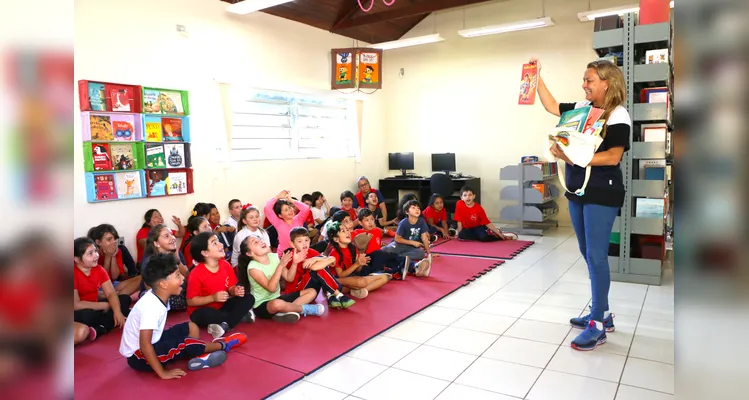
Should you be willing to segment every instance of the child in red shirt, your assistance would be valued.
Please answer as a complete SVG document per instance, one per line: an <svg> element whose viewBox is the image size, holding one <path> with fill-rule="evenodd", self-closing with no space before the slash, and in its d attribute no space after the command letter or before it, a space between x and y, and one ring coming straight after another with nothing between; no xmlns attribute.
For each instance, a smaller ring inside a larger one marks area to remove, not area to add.
<svg viewBox="0 0 749 400"><path fill-rule="evenodd" d="M370 258L364 254L360 254L358 250L352 242L352 234L348 227L341 223L332 222L327 230L327 234L328 240L332 248L330 255L334 257L336 261L332 270L340 283L355 297L360 298L366 297L368 293L381 287L392 278L386 274L371 275L369 274L376 271L370 271L369 264Z"/></svg>
<svg viewBox="0 0 749 400"><path fill-rule="evenodd" d="M305 289L314 288L318 294L322 289L328 300L329 308L347 308L353 305L355 301L342 294L339 290L341 286L327 267L335 263L335 257L325 257L315 250L310 248L310 241L307 229L302 227L292 228L290 235L292 247L285 252L294 252L292 261L285 266L290 271L286 278L287 282L282 294L300 292Z"/></svg>
<svg viewBox="0 0 749 400"><path fill-rule="evenodd" d="M511 240L516 239L516 236L506 235L491 223L481 205L475 202L475 192L471 187L465 186L461 189L461 199L456 203L455 219L458 225L457 232L458 239L463 240L474 240L488 242L503 240Z"/></svg>
<svg viewBox="0 0 749 400"><path fill-rule="evenodd" d="M95 242L98 251L100 255L99 262L108 274L118 294L127 295L131 295L137 291L141 281L141 277L137 273L135 269L135 263L126 247L118 245L117 241L119 237L117 230L110 224L102 224L90 229L87 236Z"/></svg>
<svg viewBox="0 0 749 400"><path fill-rule="evenodd" d="M354 201L354 196L353 192L347 190L342 192L340 197L341 203L341 210L348 212L353 224L353 227L358 227L360 224L357 215L356 211L353 207Z"/></svg>
<svg viewBox="0 0 749 400"><path fill-rule="evenodd" d="M191 257L191 240L201 232L213 232L210 223L206 218L198 216L192 216L188 219L187 228L187 232L188 236L185 238L182 253L184 256L186 265L190 271L198 263Z"/></svg>
<svg viewBox="0 0 749 400"><path fill-rule="evenodd" d="M409 259L409 257L383 251L382 248L382 242L383 230L375 227L375 217L370 209L361 209L357 215L363 227L354 231L352 236L357 249L370 257L370 261L369 265L371 270L378 271L391 275L395 279L405 280L406 275L410 273L415 276L420 266L424 269L428 260L424 259L417 263Z"/></svg>
<svg viewBox="0 0 749 400"><path fill-rule="evenodd" d="M95 243L89 237L81 237L74 240L74 321L89 326L88 340L95 340L98 336L108 332L117 327L122 327L129 312L131 300L129 296L117 294L104 268L98 265L99 255ZM100 288L106 297L106 301L99 301L98 297Z"/></svg>
<svg viewBox="0 0 749 400"><path fill-rule="evenodd" d="M316 222L311 210L307 218L304 223L304 227L308 230L308 235L312 243L316 243L320 240L320 236L319 231L315 228ZM301 199L302 203L306 204L312 211L313 205L312 196L309 194L304 194ZM299 212L299 210L295 208L297 215Z"/></svg>
<svg viewBox="0 0 749 400"><path fill-rule="evenodd" d="M243 286L237 285L238 281L233 268L224 258L223 246L213 232L202 232L191 239L191 257L200 263L190 272L188 282L186 295L190 320L200 327L207 327L208 332L215 338L223 337L226 332L242 321L254 322L254 315L250 313L255 301L254 297L250 293L246 293Z"/></svg>
<svg viewBox="0 0 749 400"><path fill-rule="evenodd" d="M144 216L145 221L136 235L137 257L136 262L140 263L146 247L146 240L149 232L152 227L157 225L164 224L164 220L158 209L149 209ZM182 238L185 234L185 228L178 217L172 215L172 222L177 225L178 229L177 231L172 231L174 236L177 238Z"/></svg>
<svg viewBox="0 0 749 400"><path fill-rule="evenodd" d="M427 208L423 211L423 215L429 227L430 234L436 234L445 238L449 237L447 218L447 213L444 207L444 198L439 194L434 193L431 197Z"/></svg>

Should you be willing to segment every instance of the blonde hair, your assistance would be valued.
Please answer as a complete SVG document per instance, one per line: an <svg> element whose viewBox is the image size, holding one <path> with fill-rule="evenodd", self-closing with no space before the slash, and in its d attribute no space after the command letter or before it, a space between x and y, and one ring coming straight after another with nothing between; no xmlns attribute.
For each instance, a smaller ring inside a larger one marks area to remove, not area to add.
<svg viewBox="0 0 749 400"><path fill-rule="evenodd" d="M607 60L596 60L587 65L587 69L594 69L601 80L608 82L608 87L606 92L603 106L604 112L601 118L607 120L612 112L619 106L623 106L626 100L626 86L623 73L615 64ZM607 123L604 127L600 137L605 138Z"/></svg>

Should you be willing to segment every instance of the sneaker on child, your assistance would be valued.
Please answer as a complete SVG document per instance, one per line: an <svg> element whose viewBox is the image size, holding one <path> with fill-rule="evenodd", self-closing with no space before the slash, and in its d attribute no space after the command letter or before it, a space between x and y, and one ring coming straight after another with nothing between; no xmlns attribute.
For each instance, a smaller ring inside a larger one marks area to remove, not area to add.
<svg viewBox="0 0 749 400"><path fill-rule="evenodd" d="M210 353L206 353L202 355L189 360L188 365L188 369L193 371L208 368L215 367L225 362L227 356L225 351L217 351Z"/></svg>
<svg viewBox="0 0 749 400"><path fill-rule="evenodd" d="M277 322L286 323L295 323L299 321L300 317L299 313L293 312L289 312L285 313L278 313L274 315L273 315L272 319Z"/></svg>
<svg viewBox="0 0 749 400"><path fill-rule="evenodd" d="M219 324L210 324L207 326L207 330L209 334L211 334L214 339L219 338L225 335L225 334L229 329L228 325L226 322L222 322Z"/></svg>

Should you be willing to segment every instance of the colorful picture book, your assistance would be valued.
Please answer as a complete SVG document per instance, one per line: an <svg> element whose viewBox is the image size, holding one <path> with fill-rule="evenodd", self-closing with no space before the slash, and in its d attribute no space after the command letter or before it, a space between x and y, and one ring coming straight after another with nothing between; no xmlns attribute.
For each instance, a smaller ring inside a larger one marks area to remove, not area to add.
<svg viewBox="0 0 749 400"><path fill-rule="evenodd" d="M164 144L165 149L167 164L167 168L182 168L186 166L185 145L181 143L175 143L171 144Z"/></svg>
<svg viewBox="0 0 749 400"><path fill-rule="evenodd" d="M109 151L109 144L105 143L100 143L96 144L93 144L91 150L92 148L93 170L96 171L108 171L113 169L111 157Z"/></svg>
<svg viewBox="0 0 749 400"><path fill-rule="evenodd" d="M537 65L528 63L523 65L521 73L521 78L520 91L518 99L518 105L531 105L535 103L536 92L537 88L537 76L538 74Z"/></svg>
<svg viewBox="0 0 749 400"><path fill-rule="evenodd" d="M82 111L95 111L124 112L141 113L140 98L141 97L140 86L102 82L98 82L82 80L78 82L80 106Z"/></svg>
<svg viewBox="0 0 749 400"><path fill-rule="evenodd" d="M107 114L85 113L82 119L84 126L84 137L88 136L93 141L135 141L140 139L136 133L136 129L140 124L136 115L126 114Z"/></svg>
<svg viewBox="0 0 749 400"><path fill-rule="evenodd" d="M161 114L185 115L182 96L182 92L148 88L143 88L143 113Z"/></svg>
<svg viewBox="0 0 749 400"><path fill-rule="evenodd" d="M603 128L605 121L601 119L605 110L589 106L583 106L567 111L561 115L559 123L557 125L558 128L568 128L586 134L595 136L599 135ZM566 135L558 135L560 144L566 145L564 142Z"/></svg>
<svg viewBox="0 0 749 400"><path fill-rule="evenodd" d="M165 170L148 170L147 173L148 181L148 185L147 192L148 196L162 196L167 195L167 184L169 176L169 172Z"/></svg>
<svg viewBox="0 0 749 400"><path fill-rule="evenodd" d="M100 201L116 199L117 197L115 186L115 180L113 174L104 174L102 175L97 175L94 177L95 183L96 199Z"/></svg>
<svg viewBox="0 0 749 400"><path fill-rule="evenodd" d="M167 190L170 195L177 194L186 194L188 191L187 172L171 172L168 177L167 182Z"/></svg>
<svg viewBox="0 0 749 400"><path fill-rule="evenodd" d="M143 197L143 192L141 175L139 171L135 171L131 172L115 173L115 177L118 199L136 198Z"/></svg>
<svg viewBox="0 0 749 400"><path fill-rule="evenodd" d="M166 168L166 159L164 151L164 148L162 144L155 144L147 143L145 148L146 158L146 167L150 169Z"/></svg>
<svg viewBox="0 0 749 400"><path fill-rule="evenodd" d="M107 111L106 102L105 89L104 84L92 82L88 82L87 88L90 105L91 110L98 111Z"/></svg>
<svg viewBox="0 0 749 400"><path fill-rule="evenodd" d="M147 142L189 142L189 117L171 117L149 116L145 116L144 119L146 135L145 137Z"/></svg>
<svg viewBox="0 0 749 400"><path fill-rule="evenodd" d="M112 143L110 146L110 153L114 170L131 170L135 169L135 156L133 152L133 146L129 144L122 144Z"/></svg>

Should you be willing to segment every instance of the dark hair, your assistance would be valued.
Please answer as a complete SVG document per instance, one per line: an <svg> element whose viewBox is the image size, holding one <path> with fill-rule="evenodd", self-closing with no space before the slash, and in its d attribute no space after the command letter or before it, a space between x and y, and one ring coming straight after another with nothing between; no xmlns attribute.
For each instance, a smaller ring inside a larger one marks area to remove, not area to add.
<svg viewBox="0 0 749 400"><path fill-rule="evenodd" d="M407 215L408 210L413 206L415 206L421 209L421 206L418 200L414 199L413 200L409 200L403 207L403 211L402 209L404 215Z"/></svg>
<svg viewBox="0 0 749 400"><path fill-rule="evenodd" d="M438 198L443 200L443 204L444 202L444 197L441 195L437 193L434 193L430 198L428 204L428 206L433 207L434 205L434 203Z"/></svg>
<svg viewBox="0 0 749 400"><path fill-rule="evenodd" d="M206 203L200 202L194 206L193 211L193 215L198 216L206 216L210 213L211 209L216 206L210 207L212 206Z"/></svg>
<svg viewBox="0 0 749 400"><path fill-rule="evenodd" d="M190 254L193 259L199 262L205 262L205 257L202 255L202 251L208 250L208 243L211 237L217 236L212 232L202 232L192 238L191 242Z"/></svg>
<svg viewBox="0 0 749 400"><path fill-rule="evenodd" d="M332 206L330 210L329 211L329 218L332 218L333 215L342 210L341 209L341 208L336 206Z"/></svg>
<svg viewBox="0 0 749 400"><path fill-rule="evenodd" d="M370 210L368 208L364 208L358 211L358 218L360 221L367 217L372 216L374 216L374 213Z"/></svg>
<svg viewBox="0 0 749 400"><path fill-rule="evenodd" d="M273 207L274 214L280 218L280 215L282 211L282 207L285 205L289 206L293 208L294 207L291 203L284 199L278 199L275 203Z"/></svg>
<svg viewBox="0 0 749 400"><path fill-rule="evenodd" d="M472 187L465 185L467 186L463 186L460 190L460 194L461 196L466 192L470 192L475 195L475 192L473 188Z"/></svg>
<svg viewBox="0 0 749 400"><path fill-rule="evenodd" d="M244 208L241 210L238 223L237 231L241 230L242 229L246 226L244 222L244 220L249 213L253 211L258 212L256 213L260 214L260 210L257 207L251 206L250 207ZM262 230L262 226L258 228Z"/></svg>
<svg viewBox="0 0 749 400"><path fill-rule="evenodd" d="M313 203L314 206L314 203L312 197L310 194L304 194L301 198L301 202L303 202L308 201Z"/></svg>
<svg viewBox="0 0 749 400"><path fill-rule="evenodd" d="M157 254L158 252L155 247L153 243L157 241L159 237L162 230L164 229L168 229L167 225L161 224L157 224L150 229L146 241L146 248L145 252L152 254Z"/></svg>
<svg viewBox="0 0 749 400"><path fill-rule="evenodd" d="M239 284L243 286L248 289L251 287L248 274L248 269L249 263L253 260L251 256L247 255L249 251L249 240L252 236L247 236L241 243L239 249L240 252L238 257L237 272L237 277Z"/></svg>
<svg viewBox="0 0 749 400"><path fill-rule="evenodd" d="M343 191L340 196L340 201L342 201L347 198L354 199L354 195L352 191L348 190Z"/></svg>
<svg viewBox="0 0 749 400"><path fill-rule="evenodd" d="M324 196L323 195L320 191L315 191L311 193L311 197L313 206L316 204L317 200Z"/></svg>
<svg viewBox="0 0 749 400"><path fill-rule="evenodd" d="M156 209L150 209L145 213L144 218L145 222L144 223L142 226L142 228L149 228L150 226L150 221L154 213L159 211Z"/></svg>
<svg viewBox="0 0 749 400"><path fill-rule="evenodd" d="M331 221L341 223L346 217L350 217L350 215L347 211L341 210L337 210L331 217Z"/></svg>
<svg viewBox="0 0 749 400"><path fill-rule="evenodd" d="M218 210L217 206L213 203L207 203L208 207L210 207L211 210L215 208L216 209ZM210 214L210 209L209 212Z"/></svg>
<svg viewBox="0 0 749 400"><path fill-rule="evenodd" d="M112 224L101 224L99 226L93 227L88 231L87 236L94 241L98 240L102 240L106 233L111 233L115 239L119 239L118 233Z"/></svg>
<svg viewBox="0 0 749 400"><path fill-rule="evenodd" d="M298 237L302 236L306 237L309 237L309 232L306 228L302 227L294 227L290 232L290 241L292 242Z"/></svg>
<svg viewBox="0 0 749 400"><path fill-rule="evenodd" d="M238 199L231 199L228 204L228 208L231 209L234 203L240 203L242 202Z"/></svg>
<svg viewBox="0 0 749 400"><path fill-rule="evenodd" d="M416 195L412 193L408 193L403 196L399 202L398 208L396 210L396 217L400 220L407 218L404 211L403 211L405 204L409 201L417 199Z"/></svg>
<svg viewBox="0 0 749 400"><path fill-rule="evenodd" d="M327 235L328 243L332 246L334 250L338 252L341 257L339 257L341 264L340 268L344 269L344 266L342 258L343 254L341 250L340 245L334 240L337 236L341 229L342 224L338 223L332 223L327 230ZM350 242L347 247L349 251L351 256L352 264L356 261L356 248L352 242Z"/></svg>
<svg viewBox="0 0 749 400"><path fill-rule="evenodd" d="M186 228L187 228L187 230L190 234L190 238L188 238L188 243L194 235L194 231L198 231L200 225L203 221L207 221L208 220L204 217L200 216L191 216L188 220Z"/></svg>
<svg viewBox="0 0 749 400"><path fill-rule="evenodd" d="M94 242L91 238L87 237L79 237L74 240L74 257L81 258L86 251L91 245L95 246Z"/></svg>
<svg viewBox="0 0 749 400"><path fill-rule="evenodd" d="M176 256L171 253L159 253L151 256L148 260L146 267L142 271L142 279L148 286L153 288L161 281L165 279L175 271L178 269L178 262Z"/></svg>

